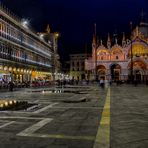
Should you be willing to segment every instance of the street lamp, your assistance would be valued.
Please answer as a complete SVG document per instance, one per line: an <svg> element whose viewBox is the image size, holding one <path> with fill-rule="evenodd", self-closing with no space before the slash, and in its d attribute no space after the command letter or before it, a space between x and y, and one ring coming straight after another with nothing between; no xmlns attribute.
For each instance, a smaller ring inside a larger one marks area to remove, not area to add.
<svg viewBox="0 0 148 148"><path fill-rule="evenodd" d="M56 39L59 38L60 35L59 32L55 32L54 34Z"/></svg>
<svg viewBox="0 0 148 148"><path fill-rule="evenodd" d="M130 22L131 30L131 51L130 49L131 55L131 68L130 66L131 71L130 75L131 83L133 83L133 54L132 41L132 22Z"/></svg>
<svg viewBox="0 0 148 148"><path fill-rule="evenodd" d="M95 76L96 82L98 80L97 73L97 48L96 46L95 53Z"/></svg>
<svg viewBox="0 0 148 148"><path fill-rule="evenodd" d="M29 21L26 19L22 19L21 23L24 28L28 28L29 24Z"/></svg>
<svg viewBox="0 0 148 148"><path fill-rule="evenodd" d="M58 38L60 37L60 33L58 32L56 32L52 34L53 36L53 42L52 40L53 44L53 73L59 72L58 71L58 63L57 59L58 61L57 56L58 42ZM55 77L56 78L54 74L53 76L53 80L55 81Z"/></svg>
<svg viewBox="0 0 148 148"><path fill-rule="evenodd" d="M42 39L43 41L44 37L44 34L40 34L39 36L41 40Z"/></svg>
<svg viewBox="0 0 148 148"><path fill-rule="evenodd" d="M95 50L94 55L95 53L94 59L95 57L94 61L95 59L95 80L97 81L98 80L97 73L97 39L96 35L97 37L96 32L96 22L94 25L94 37L95 41L94 39L95 45Z"/></svg>

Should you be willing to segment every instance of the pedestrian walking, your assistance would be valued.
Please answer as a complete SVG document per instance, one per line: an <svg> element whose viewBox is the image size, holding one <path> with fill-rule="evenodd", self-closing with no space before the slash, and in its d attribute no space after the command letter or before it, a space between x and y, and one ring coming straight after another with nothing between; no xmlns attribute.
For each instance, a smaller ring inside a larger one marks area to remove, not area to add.
<svg viewBox="0 0 148 148"><path fill-rule="evenodd" d="M9 91L13 91L14 85L14 84L11 80L8 84L9 88Z"/></svg>
<svg viewBox="0 0 148 148"><path fill-rule="evenodd" d="M109 83L111 87L112 84L112 80L110 78Z"/></svg>
<svg viewBox="0 0 148 148"><path fill-rule="evenodd" d="M137 82L136 77L134 80L134 86L136 87L138 83Z"/></svg>
<svg viewBox="0 0 148 148"><path fill-rule="evenodd" d="M104 88L104 80L105 79L101 78L100 83L101 88Z"/></svg>

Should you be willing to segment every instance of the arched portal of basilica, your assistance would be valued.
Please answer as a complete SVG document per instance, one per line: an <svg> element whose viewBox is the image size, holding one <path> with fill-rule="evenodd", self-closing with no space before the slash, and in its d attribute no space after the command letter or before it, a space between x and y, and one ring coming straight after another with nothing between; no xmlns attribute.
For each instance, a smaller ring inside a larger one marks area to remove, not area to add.
<svg viewBox="0 0 148 148"><path fill-rule="evenodd" d="M106 70L105 66L101 65L97 66L97 79L100 79L98 80L103 79L105 80L106 78Z"/></svg>
<svg viewBox="0 0 148 148"><path fill-rule="evenodd" d="M121 66L118 64L111 64L110 68L111 78L113 81L118 81L122 78L120 78L121 72Z"/></svg>
<svg viewBox="0 0 148 148"><path fill-rule="evenodd" d="M147 63L145 63L142 59L140 60L133 61L133 79L139 81L137 82L142 82L147 80L148 77L147 72ZM131 61L128 66L129 71L129 75L130 75L131 69Z"/></svg>

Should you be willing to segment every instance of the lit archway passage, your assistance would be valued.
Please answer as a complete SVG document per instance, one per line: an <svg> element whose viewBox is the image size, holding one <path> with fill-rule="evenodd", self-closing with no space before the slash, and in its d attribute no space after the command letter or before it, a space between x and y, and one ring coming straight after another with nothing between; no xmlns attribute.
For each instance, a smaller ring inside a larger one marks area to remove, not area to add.
<svg viewBox="0 0 148 148"><path fill-rule="evenodd" d="M133 62L133 74L134 80L137 80L138 82L145 81L147 78L146 70L147 66L145 62L144 64L144 62L140 60L137 60ZM130 75L131 61L128 66L129 71L129 75Z"/></svg>

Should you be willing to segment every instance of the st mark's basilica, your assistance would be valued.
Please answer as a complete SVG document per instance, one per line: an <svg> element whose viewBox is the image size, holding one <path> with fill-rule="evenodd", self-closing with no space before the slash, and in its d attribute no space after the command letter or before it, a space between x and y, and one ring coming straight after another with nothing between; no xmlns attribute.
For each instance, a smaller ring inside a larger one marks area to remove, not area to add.
<svg viewBox="0 0 148 148"><path fill-rule="evenodd" d="M148 78L148 23L142 22L141 22L139 26L132 30L131 37L130 39L126 39L125 35L123 32L122 43L120 46L116 37L113 45L112 42L109 33L106 45L105 46L102 42L102 40L98 46L95 35L93 38L92 47L92 57L86 60L85 63L85 68L87 71L87 78L91 80L91 79L95 79L95 78L100 79L102 78L106 80L115 80L113 81L119 80L126 81L132 78L132 79L136 79L138 81L143 82L147 80Z"/></svg>

